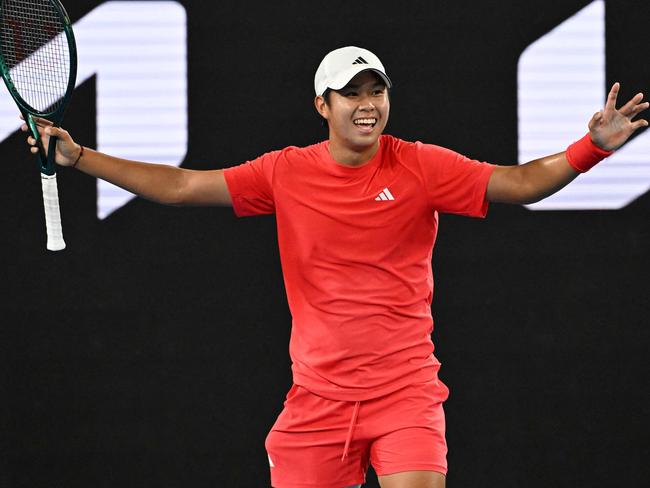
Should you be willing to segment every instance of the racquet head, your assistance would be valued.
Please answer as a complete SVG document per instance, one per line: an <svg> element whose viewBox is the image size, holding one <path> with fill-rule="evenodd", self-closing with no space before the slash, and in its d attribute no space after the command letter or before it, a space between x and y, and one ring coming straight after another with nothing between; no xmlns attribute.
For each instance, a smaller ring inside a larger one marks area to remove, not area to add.
<svg viewBox="0 0 650 488"><path fill-rule="evenodd" d="M34 136L39 142L41 165L41 173L54 174L54 151L49 151L50 158L46 158L33 117L43 117L59 125L75 86L77 61L75 40L69 18L64 8L58 0L0 0L0 72L10 92L20 109Z"/></svg>

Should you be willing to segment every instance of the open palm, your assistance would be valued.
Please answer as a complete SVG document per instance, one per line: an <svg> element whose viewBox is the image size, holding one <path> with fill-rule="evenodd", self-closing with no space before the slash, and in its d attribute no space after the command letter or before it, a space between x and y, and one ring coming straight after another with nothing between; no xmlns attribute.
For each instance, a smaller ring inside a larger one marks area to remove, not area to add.
<svg viewBox="0 0 650 488"><path fill-rule="evenodd" d="M644 119L632 120L641 112L647 109L650 104L647 102L642 102L643 98L643 94L639 93L618 110L616 107L617 98L620 88L620 83L616 82L612 87L608 95L604 109L594 115L589 123L590 136L593 142L601 148L609 151L617 149L624 144L637 129L648 126L648 122Z"/></svg>

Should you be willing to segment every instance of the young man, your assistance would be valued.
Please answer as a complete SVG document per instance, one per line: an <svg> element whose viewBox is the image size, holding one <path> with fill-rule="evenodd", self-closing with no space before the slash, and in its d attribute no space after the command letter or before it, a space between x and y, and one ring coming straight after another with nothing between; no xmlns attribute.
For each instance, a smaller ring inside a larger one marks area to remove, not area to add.
<svg viewBox="0 0 650 488"><path fill-rule="evenodd" d="M631 120L648 106L639 93L620 109L615 109L619 85L612 86L605 108L592 117L587 135L563 152L521 165L499 166L474 161L437 146L404 141L382 134L389 117L391 81L378 57L365 49L345 46L326 55L315 75L315 108L328 123L329 140L304 148L288 147L227 170L199 171L122 160L78 146L65 130L52 128L40 121L45 148L49 134L59 135L56 161L118 185L145 198L171 205L232 205L239 216L276 213L281 259L289 305L293 319L290 349L294 382L279 416L266 441L274 488L339 488L363 484L368 464L372 462L383 488L444 488L447 467L443 404L449 390L438 378L439 363L433 355L431 305L433 287L431 256L437 230L438 211L481 217L485 216L489 202L526 203L537 201L555 192L622 145L646 120Z"/></svg>

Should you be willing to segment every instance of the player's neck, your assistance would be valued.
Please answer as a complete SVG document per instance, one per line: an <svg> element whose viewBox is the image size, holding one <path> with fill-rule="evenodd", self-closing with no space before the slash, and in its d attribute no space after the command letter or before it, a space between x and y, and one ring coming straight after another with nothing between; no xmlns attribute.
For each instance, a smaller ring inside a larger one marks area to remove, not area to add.
<svg viewBox="0 0 650 488"><path fill-rule="evenodd" d="M379 139L375 141L375 143L366 147L351 147L341 143L335 139L330 138L328 146L330 156L338 163L350 167L360 166L368 162L378 151L380 144Z"/></svg>

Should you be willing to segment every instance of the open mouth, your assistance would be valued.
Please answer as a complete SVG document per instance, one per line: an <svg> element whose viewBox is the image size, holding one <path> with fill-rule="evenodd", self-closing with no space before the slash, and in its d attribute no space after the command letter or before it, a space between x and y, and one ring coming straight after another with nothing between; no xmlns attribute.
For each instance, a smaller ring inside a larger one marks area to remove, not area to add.
<svg viewBox="0 0 650 488"><path fill-rule="evenodd" d="M370 130L375 126L377 122L377 118L361 118L353 120L353 122L356 126Z"/></svg>

